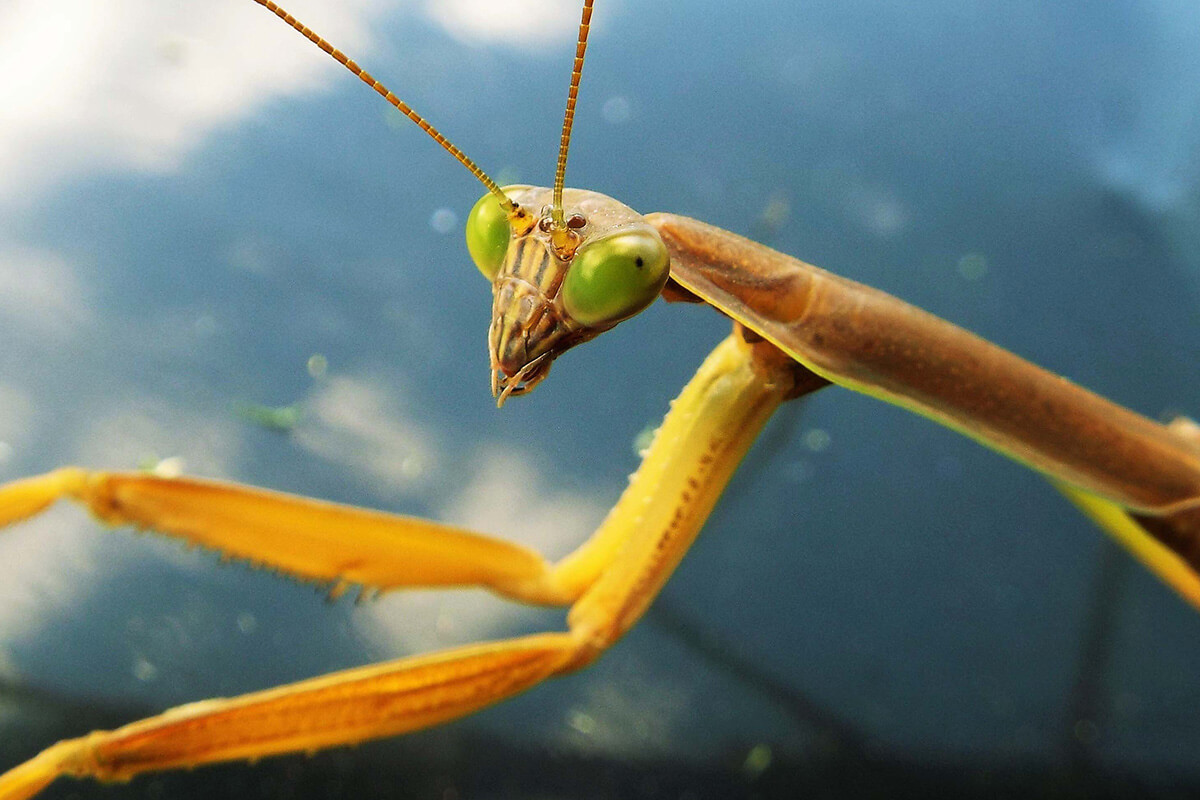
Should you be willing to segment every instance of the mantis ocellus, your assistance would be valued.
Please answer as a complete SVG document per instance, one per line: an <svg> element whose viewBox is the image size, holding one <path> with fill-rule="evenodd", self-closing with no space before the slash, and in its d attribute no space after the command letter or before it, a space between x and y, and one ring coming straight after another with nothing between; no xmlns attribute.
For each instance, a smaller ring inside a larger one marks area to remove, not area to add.
<svg viewBox="0 0 1200 800"><path fill-rule="evenodd" d="M477 266L492 281L495 304L489 344L494 391L500 402L536 387L558 355L639 312L656 297L711 304L735 321L735 333L713 352L670 411L628 490L592 539L555 565L522 547L447 526L224 484L123 473L95 473L71 467L0 487L0 522L17 522L66 497L80 501L104 522L151 529L311 580L357 584L380 590L417 586L477 585L518 601L572 606L568 632L524 637L357 669L228 700L200 702L118 729L60 743L0 778L0 798L29 797L60 775L121 779L147 771L335 746L422 728L461 716L591 662L639 619L698 533L729 477L767 419L781 403L836 383L914 410L1042 471L1193 604L1200 603L1196 538L1200 523L1200 435L1187 419L1159 426L904 303L698 221L666 214L640 215L604 195L563 188L569 132L592 4L587 0L554 188L498 187L435 131L434 136L489 187L468 221L468 245ZM351 62L350 68L429 131L427 124ZM346 59L266 0L258 0L346 64Z"/></svg>

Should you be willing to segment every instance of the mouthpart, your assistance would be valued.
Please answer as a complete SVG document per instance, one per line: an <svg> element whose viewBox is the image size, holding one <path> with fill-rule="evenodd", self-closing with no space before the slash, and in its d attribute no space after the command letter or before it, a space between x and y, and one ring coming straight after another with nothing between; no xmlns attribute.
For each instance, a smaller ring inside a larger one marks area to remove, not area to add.
<svg viewBox="0 0 1200 800"><path fill-rule="evenodd" d="M552 362L551 353L543 353L527 363L514 373L510 375L496 363L494 357L491 369L491 383L493 396L497 401L497 408L501 408L510 396L518 396L528 393L547 376Z"/></svg>

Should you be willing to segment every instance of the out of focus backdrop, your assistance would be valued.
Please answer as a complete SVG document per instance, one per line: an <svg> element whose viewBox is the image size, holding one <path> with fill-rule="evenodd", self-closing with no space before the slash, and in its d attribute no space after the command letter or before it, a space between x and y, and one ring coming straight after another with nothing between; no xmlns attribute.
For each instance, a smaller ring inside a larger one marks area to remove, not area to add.
<svg viewBox="0 0 1200 800"><path fill-rule="evenodd" d="M538 391L494 409L485 347L491 293L466 256L461 223L483 189L434 144L342 69L250 0L16 0L0 7L0 481L71 463L128 470L162 463L202 475L440 519L516 539L558 557L584 539L625 485L638 445L728 325L710 309L661 305L559 361ZM593 668L446 728L350 750L141 779L120 788L62 783L48 797L141 797L690 798L925 795L938 788L963 796L1185 796L1200 789L1200 617L1091 527L1035 474L927 421L838 388L774 419L648 619ZM567 183L611 194L639 210L686 213L898 295L1154 418L1200 410L1200 9L1185 0L1011 1L762 0L751 4L598 0ZM209 696L229 695L412 652L564 625L561 612L517 608L479 592L404 592L357 605L157 538L107 531L71 507L0 533L0 768L9 768L55 740ZM293 0L288 8L371 70L502 182L550 183L580 9L571 0Z"/></svg>

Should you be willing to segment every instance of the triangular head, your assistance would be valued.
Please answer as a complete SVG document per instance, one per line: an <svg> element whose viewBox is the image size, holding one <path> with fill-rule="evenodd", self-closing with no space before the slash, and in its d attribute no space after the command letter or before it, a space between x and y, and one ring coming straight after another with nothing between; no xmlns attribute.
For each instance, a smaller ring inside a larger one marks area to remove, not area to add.
<svg viewBox="0 0 1200 800"><path fill-rule="evenodd" d="M509 186L502 190L518 211L507 211L493 192L478 200L466 222L467 246L479 270L492 282L494 299L489 339L493 394L500 405L511 395L524 394L545 378L554 359L571 347L588 340L645 309L659 295L669 276L670 255L657 232L640 214L604 194L569 188L563 191L563 226L556 226L552 216L552 188Z"/></svg>

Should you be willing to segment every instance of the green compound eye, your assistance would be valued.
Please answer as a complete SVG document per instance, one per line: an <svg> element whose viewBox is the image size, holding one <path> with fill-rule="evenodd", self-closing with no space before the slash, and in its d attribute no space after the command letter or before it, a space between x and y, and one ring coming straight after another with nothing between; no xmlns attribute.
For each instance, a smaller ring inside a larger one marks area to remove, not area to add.
<svg viewBox="0 0 1200 800"><path fill-rule="evenodd" d="M490 281L494 279L502 264L507 250L511 234L507 215L496 196L490 192L482 197L473 207L467 219L465 231L468 250L474 262L483 275Z"/></svg>
<svg viewBox="0 0 1200 800"><path fill-rule="evenodd" d="M659 237L650 229L621 232L583 244L575 255L562 289L563 303L569 314L579 323L590 326L616 322L633 315L647 307L660 292L667 279L669 271L669 255Z"/></svg>

